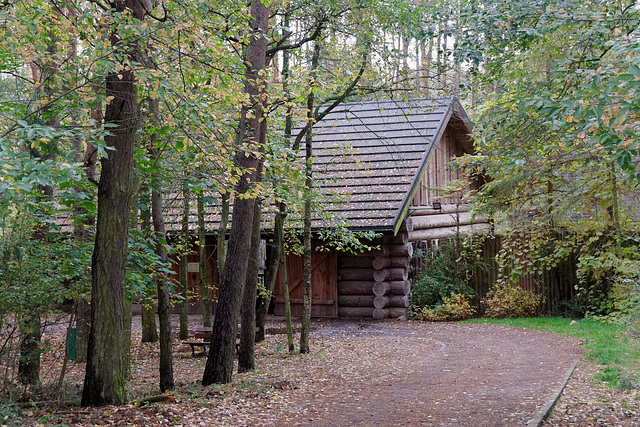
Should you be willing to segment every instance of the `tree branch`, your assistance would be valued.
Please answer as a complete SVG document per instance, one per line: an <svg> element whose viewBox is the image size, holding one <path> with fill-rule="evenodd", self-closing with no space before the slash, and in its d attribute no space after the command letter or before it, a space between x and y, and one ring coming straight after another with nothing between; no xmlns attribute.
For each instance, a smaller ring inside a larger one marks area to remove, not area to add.
<svg viewBox="0 0 640 427"><path fill-rule="evenodd" d="M348 87L339 95L335 98L334 102L327 107L320 113L319 112L320 105L313 114L313 121L309 121L303 129L298 134L293 145L294 147L299 146L300 143L305 134L310 131L314 124L321 120L343 102L353 91L363 75L366 68L367 60L367 55L366 52L363 56L363 60L357 75Z"/></svg>
<svg viewBox="0 0 640 427"><path fill-rule="evenodd" d="M314 31L312 34L298 41L297 43L284 45L280 44L280 42L275 46L267 50L267 57L271 57L279 51L286 50L291 50L296 49L308 42L317 39L321 32L327 20L327 16L325 18L318 20ZM285 38L282 39L282 43L293 33L289 32L288 33Z"/></svg>

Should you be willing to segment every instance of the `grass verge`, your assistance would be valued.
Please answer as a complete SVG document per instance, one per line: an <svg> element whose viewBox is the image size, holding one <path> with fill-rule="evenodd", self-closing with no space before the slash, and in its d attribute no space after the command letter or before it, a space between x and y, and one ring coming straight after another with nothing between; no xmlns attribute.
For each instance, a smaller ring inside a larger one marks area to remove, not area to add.
<svg viewBox="0 0 640 427"><path fill-rule="evenodd" d="M560 317L540 317L538 318L497 319L472 319L465 322L472 323L485 323L505 325L541 330L561 334L578 338L583 342L585 349L584 357L602 366L602 370L595 378L608 383L612 388L623 389L638 388L638 374L640 370L640 342L628 334L626 328L622 326L588 319L577 320L572 325L572 320Z"/></svg>

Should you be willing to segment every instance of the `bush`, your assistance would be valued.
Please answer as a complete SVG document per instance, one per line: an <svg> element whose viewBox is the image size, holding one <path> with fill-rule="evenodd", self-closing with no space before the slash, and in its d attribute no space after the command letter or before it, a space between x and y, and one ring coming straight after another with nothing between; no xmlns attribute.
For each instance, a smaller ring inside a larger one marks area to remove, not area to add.
<svg viewBox="0 0 640 427"><path fill-rule="evenodd" d="M455 294L443 298L443 303L438 305L434 308L429 308L427 307L414 309L414 318L418 320L433 321L455 321L469 319L475 315L475 310L469 303L463 294Z"/></svg>
<svg viewBox="0 0 640 427"><path fill-rule="evenodd" d="M505 318L532 317L538 314L541 305L543 300L542 296L513 284L502 284L498 283L488 292L486 298L481 301L485 308L485 312L486 316L494 318Z"/></svg>
<svg viewBox="0 0 640 427"><path fill-rule="evenodd" d="M412 284L412 291L411 304L416 310L426 308L433 308L443 303L445 297L449 297L455 294L463 294L469 301L473 297L474 291L466 283L468 276L475 267L474 262L457 255L454 242L446 242L433 249L429 249L425 255L425 259L428 264L417 279ZM459 284L455 282L457 276Z"/></svg>

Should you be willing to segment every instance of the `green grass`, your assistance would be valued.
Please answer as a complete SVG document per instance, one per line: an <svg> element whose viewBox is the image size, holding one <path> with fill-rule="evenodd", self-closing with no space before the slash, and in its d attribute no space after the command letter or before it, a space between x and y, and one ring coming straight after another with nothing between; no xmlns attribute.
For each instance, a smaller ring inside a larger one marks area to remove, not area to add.
<svg viewBox="0 0 640 427"><path fill-rule="evenodd" d="M473 323L487 323L529 328L571 336L579 339L583 342L585 349L584 357L602 366L602 370L595 378L608 383L612 387L624 389L638 387L637 375L640 370L640 342L636 339L631 338L623 326L586 319L578 320L576 324L571 324L572 320L559 317L541 317L539 318L495 319L473 319L466 322Z"/></svg>

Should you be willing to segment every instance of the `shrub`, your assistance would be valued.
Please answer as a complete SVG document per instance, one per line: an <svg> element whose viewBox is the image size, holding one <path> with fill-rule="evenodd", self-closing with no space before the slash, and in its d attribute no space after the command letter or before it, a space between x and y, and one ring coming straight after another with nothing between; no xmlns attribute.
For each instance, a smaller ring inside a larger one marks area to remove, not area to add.
<svg viewBox="0 0 640 427"><path fill-rule="evenodd" d="M488 317L499 318L532 317L537 314L542 303L542 296L513 284L502 284L498 283L488 292L486 298L481 301L485 307L485 312Z"/></svg>
<svg viewBox="0 0 640 427"><path fill-rule="evenodd" d="M476 260L465 256L458 256L454 242L445 242L433 249L429 249L425 255L425 260L428 264L417 279L412 284L412 291L411 304L415 309L432 308L443 303L445 297L449 297L454 294L463 294L469 301L473 297L474 291L465 283L476 265Z"/></svg>
<svg viewBox="0 0 640 427"><path fill-rule="evenodd" d="M443 302L434 308L429 308L427 307L414 309L414 316L417 320L434 321L453 321L469 319L474 316L475 310L469 303L463 294L455 294L443 298Z"/></svg>

